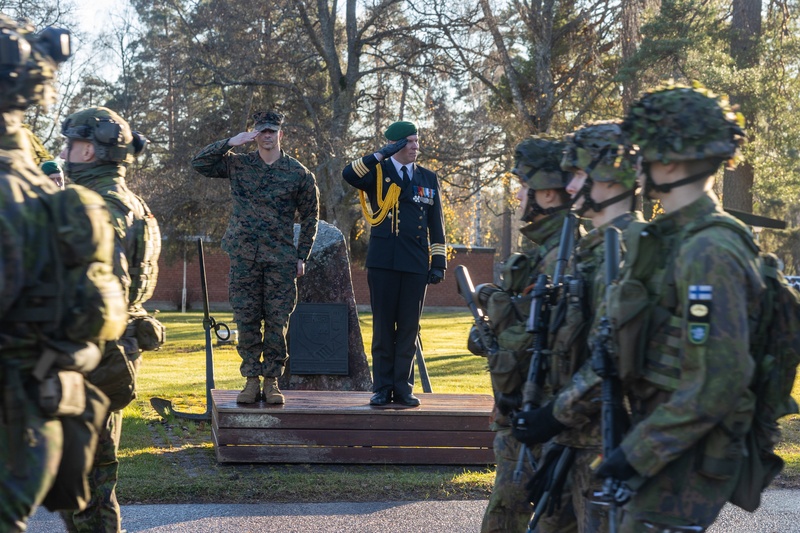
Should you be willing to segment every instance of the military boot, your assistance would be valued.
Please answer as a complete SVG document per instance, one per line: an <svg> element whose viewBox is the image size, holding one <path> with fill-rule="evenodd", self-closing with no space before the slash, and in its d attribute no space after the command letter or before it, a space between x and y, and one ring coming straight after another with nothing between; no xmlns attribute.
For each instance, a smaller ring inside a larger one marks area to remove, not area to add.
<svg viewBox="0 0 800 533"><path fill-rule="evenodd" d="M263 395L267 404L285 404L285 399L278 387L278 379L275 377L265 377L263 387Z"/></svg>
<svg viewBox="0 0 800 533"><path fill-rule="evenodd" d="M258 399L260 392L260 378L256 376L254 377L248 377L244 389L237 395L237 403L243 403L248 404L255 403Z"/></svg>

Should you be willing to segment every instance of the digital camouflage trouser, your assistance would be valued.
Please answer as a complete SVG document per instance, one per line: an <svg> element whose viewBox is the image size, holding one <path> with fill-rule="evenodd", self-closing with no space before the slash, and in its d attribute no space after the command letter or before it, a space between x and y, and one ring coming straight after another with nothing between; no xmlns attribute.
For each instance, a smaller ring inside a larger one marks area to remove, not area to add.
<svg viewBox="0 0 800 533"><path fill-rule="evenodd" d="M705 529L712 524L730 497L738 481L740 466L723 479L706 476L697 471L699 448L695 447L670 463L661 471L642 485L623 509L620 533L637 533L643 531L659 531L669 526L699 526ZM653 524L657 529L646 529L646 523Z"/></svg>
<svg viewBox="0 0 800 533"><path fill-rule="evenodd" d="M239 335L238 352L242 359L240 368L242 376L251 377L259 376L272 377L281 377L288 357L286 340L289 324L289 317L295 307L297 298L296 279L296 264L260 263L231 257L231 264L229 282L229 297Z"/></svg>
<svg viewBox="0 0 800 533"><path fill-rule="evenodd" d="M481 533L502 533L525 532L533 513L534 507L529 501L526 486L534 473L530 461L525 461L520 483L514 483L513 475L516 467L521 444L512 437L508 428L497 431L493 444L496 461L496 474L494 486L483 518ZM543 516L537 526L538 533L572 533L578 531L569 489L570 485L568 481L563 493L561 508L551 516ZM539 457L541 446L536 446L533 450L534 456Z"/></svg>
<svg viewBox="0 0 800 533"><path fill-rule="evenodd" d="M115 492L118 476L118 450L121 436L122 422L122 411L114 411L107 416L105 427L100 432L92 470L89 476L89 482L91 498L87 506L83 511L62 513L67 529L70 533L78 532L83 533L110 533L119 532L121 527L121 520L120 509Z"/></svg>
<svg viewBox="0 0 800 533"><path fill-rule="evenodd" d="M15 425L10 423L4 398L0 396L0 440L0 531L5 532L25 531L27 518L32 514L47 494L54 483L62 457L63 433L61 422L57 419L42 416L40 409L33 401L24 402L15 410L22 420L23 435L12 429ZM3 385L3 392L7 391L7 387Z"/></svg>

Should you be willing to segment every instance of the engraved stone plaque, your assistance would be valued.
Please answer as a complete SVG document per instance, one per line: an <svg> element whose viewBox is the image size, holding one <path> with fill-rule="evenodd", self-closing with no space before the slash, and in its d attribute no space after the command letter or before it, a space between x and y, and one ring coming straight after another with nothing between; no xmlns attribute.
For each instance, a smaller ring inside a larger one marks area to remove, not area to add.
<svg viewBox="0 0 800 533"><path fill-rule="evenodd" d="M349 345L348 328L348 312L346 304L330 303L321 304L315 303L298 303L290 319L289 334L289 370L292 375L312 374L335 375L348 375L348 349Z"/></svg>

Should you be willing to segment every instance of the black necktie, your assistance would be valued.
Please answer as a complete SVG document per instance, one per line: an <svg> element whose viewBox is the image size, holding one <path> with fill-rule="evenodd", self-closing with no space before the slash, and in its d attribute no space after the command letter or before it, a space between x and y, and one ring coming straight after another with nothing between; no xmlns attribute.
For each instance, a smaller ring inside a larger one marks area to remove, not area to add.
<svg viewBox="0 0 800 533"><path fill-rule="evenodd" d="M401 167L402 177L404 185L409 181L409 177L406 165Z"/></svg>

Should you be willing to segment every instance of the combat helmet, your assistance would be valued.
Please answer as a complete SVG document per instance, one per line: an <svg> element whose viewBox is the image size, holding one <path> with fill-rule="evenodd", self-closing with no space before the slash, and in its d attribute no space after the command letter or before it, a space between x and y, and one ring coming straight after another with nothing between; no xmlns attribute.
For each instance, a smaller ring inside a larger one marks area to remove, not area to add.
<svg viewBox="0 0 800 533"><path fill-rule="evenodd" d="M559 164L564 143L553 139L549 139L537 136L532 136L519 143L515 150L515 164L511 171L526 183L530 189L536 190L566 188L568 172L563 172Z"/></svg>
<svg viewBox="0 0 800 533"><path fill-rule="evenodd" d="M28 22L22 20L18 21L0 13L0 111L13 110L23 110L34 104L49 105L56 96L52 84L58 64L68 59L71 55L70 42L70 33L66 30L48 27L37 34Z"/></svg>
<svg viewBox="0 0 800 533"><path fill-rule="evenodd" d="M517 145L515 152L515 164L511 171L520 178L527 187L527 204L520 220L532 222L537 215L548 216L562 210L568 209L570 204L566 202L558 206L545 208L536 202L536 190L555 189L564 189L568 181L569 173L561 170L559 163L564 144L559 141L538 136L533 136L524 140Z"/></svg>
<svg viewBox="0 0 800 533"><path fill-rule="evenodd" d="M70 140L79 140L91 142L95 149L95 156L98 162L105 163L131 163L134 156L138 155L144 151L148 140L139 133L131 130L127 122L112 110L104 107L92 107L69 115L62 123L61 134Z"/></svg>
<svg viewBox="0 0 800 533"><path fill-rule="evenodd" d="M643 161L667 164L671 162L713 159L728 162L731 169L741 156L740 146L746 141L743 116L732 108L727 98L718 96L695 81L691 87L670 81L646 93L632 105L622 125L623 130L629 142L638 146Z"/></svg>
<svg viewBox="0 0 800 533"><path fill-rule="evenodd" d="M634 194L636 187L636 150L626 142L619 120L589 122L565 137L565 147L560 167L566 171L583 170L588 176L582 190L577 194L584 196L583 212L590 208L597 212L608 206ZM622 185L627 191L598 204L591 198L590 193L594 182L614 182Z"/></svg>

